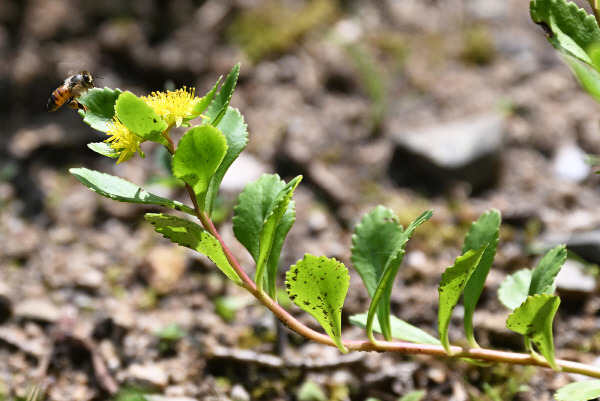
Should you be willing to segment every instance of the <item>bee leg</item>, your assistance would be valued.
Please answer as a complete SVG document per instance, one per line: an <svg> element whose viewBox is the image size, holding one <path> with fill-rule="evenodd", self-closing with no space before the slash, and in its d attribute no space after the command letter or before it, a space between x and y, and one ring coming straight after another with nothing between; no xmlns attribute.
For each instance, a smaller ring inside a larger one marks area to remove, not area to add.
<svg viewBox="0 0 600 401"><path fill-rule="evenodd" d="M82 110L85 112L89 111L88 110L88 108L76 100L72 99L67 105L69 107L76 110Z"/></svg>

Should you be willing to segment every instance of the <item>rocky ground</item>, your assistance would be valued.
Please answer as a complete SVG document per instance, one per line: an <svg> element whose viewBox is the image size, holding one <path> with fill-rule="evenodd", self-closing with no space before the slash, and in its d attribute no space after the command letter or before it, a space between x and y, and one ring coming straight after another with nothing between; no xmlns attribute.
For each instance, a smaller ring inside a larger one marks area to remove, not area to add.
<svg viewBox="0 0 600 401"><path fill-rule="evenodd" d="M116 203L95 195L68 174L68 168L83 166L122 176L158 194L185 199L183 192L164 185L151 147L144 148L148 157L117 165L86 149L87 142L103 140L69 108L47 113L44 102L68 73L82 69L93 71L97 85L130 90L139 95L170 86L195 86L200 95L241 60L241 77L232 102L244 115L251 135L248 149L227 175L223 189L223 215L228 216L242 186L265 172L276 172L286 179L301 173L305 178L295 194L297 221L284 247L282 266L286 269L306 252L338 258L348 266L351 230L363 214L379 203L394 209L404 225L431 207L435 217L416 232L397 280L392 309L395 314L435 335L437 284L444 269L459 255L465 229L484 211L496 207L504 216L498 255L475 318L480 345L520 351L522 341L503 326L509 312L497 301L496 290L508 273L534 265L542 249L563 242L581 258L570 260L557 286L563 302L554 323L558 357L594 363L599 347L598 324L597 266L600 262L600 210L598 178L582 160L584 153L600 153L599 106L580 89L539 28L530 21L526 0L278 1L261 0L141 2L11 1L0 1L0 73L2 131L0 145L0 399L20 399L35 385L50 400L107 400L118 389L122 401L144 389L149 400L333 400L396 399L416 389L425 390L425 400L551 400L553 391L577 377L533 368L475 365L443 359L360 353L346 355L278 329L271 315L249 296L230 284L206 259L177 248L154 232L142 215L158 208ZM343 310L345 317L367 310L369 297L351 266L351 288ZM233 238L228 217L218 227L250 273L252 259ZM344 338L362 339L363 331L344 322ZM463 337L458 314L450 336L459 345ZM315 321L289 306L304 322L317 330Z"/></svg>

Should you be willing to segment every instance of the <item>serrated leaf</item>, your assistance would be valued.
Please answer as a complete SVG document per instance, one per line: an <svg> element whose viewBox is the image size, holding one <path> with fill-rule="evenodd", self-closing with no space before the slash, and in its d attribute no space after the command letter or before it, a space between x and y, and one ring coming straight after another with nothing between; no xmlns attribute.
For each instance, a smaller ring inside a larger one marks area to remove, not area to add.
<svg viewBox="0 0 600 401"><path fill-rule="evenodd" d="M108 131L109 125L115 114L115 104L122 91L118 89L102 88L89 89L85 94L82 94L78 100L80 103L87 107L88 111L86 112L80 110L79 114L84 117L83 121L95 129L106 133Z"/></svg>
<svg viewBox="0 0 600 401"><path fill-rule="evenodd" d="M416 228L423 223L431 218L433 211L429 210L420 215L415 221L411 223L399 237L390 255L376 289L371 302L368 313L368 319L366 328L368 337L371 342L375 343L376 341L372 333L372 326L375 315L378 310L381 299L385 300L384 306L380 310L388 312L382 320L389 328L389 301L394 280L405 253L404 248ZM386 332L385 327L382 331Z"/></svg>
<svg viewBox="0 0 600 401"><path fill-rule="evenodd" d="M393 251L404 230L398 223L398 219L392 210L379 205L363 217L360 223L356 226L352 237L351 260L363 281L372 299L375 294L378 284L381 280L386 266L390 258L394 256ZM392 336L389 318L390 314L389 307L390 301L389 297L391 292L386 291L377 311L379 326L384 328L380 330L386 340L390 341Z"/></svg>
<svg viewBox="0 0 600 401"><path fill-rule="evenodd" d="M266 223L272 209L272 205L277 202L278 196L286 187L285 182L277 175L265 174L257 180L247 185L239 197L238 202L234 209L233 230L236 237L248 251L258 266L261 240ZM280 254L284 240L295 220L294 202L289 202L286 210L279 222L276 229L267 266L266 277L269 296L274 297L276 273Z"/></svg>
<svg viewBox="0 0 600 401"><path fill-rule="evenodd" d="M245 247L256 263L258 259L260 241L259 240L267 213L275 196L285 187L285 183L277 174L264 174L255 181L247 184L238 198L238 204L234 207L233 228L233 232L240 243Z"/></svg>
<svg viewBox="0 0 600 401"><path fill-rule="evenodd" d="M463 301L465 310L464 315L464 328L467 339L472 347L479 347L474 337L473 328L473 319L474 311L484 287L488 274L494 260L499 240L500 212L496 210L492 210L481 215L479 219L471 225L470 229L465 238L462 252L479 249L483 244L487 246L480 260L471 276L467 282L464 291Z"/></svg>
<svg viewBox="0 0 600 401"><path fill-rule="evenodd" d="M163 206L194 215L194 210L180 202L155 195L144 190L137 185L121 178L85 168L73 168L69 170L79 181L92 190L102 196L119 201L124 202L143 204L151 204Z"/></svg>
<svg viewBox="0 0 600 401"><path fill-rule="evenodd" d="M463 290L480 260L486 248L485 244L477 250L470 250L456 259L454 265L447 268L443 274L438 288L439 296L438 329L441 342L448 355L451 355L448 333L452 312L459 300L461 294Z"/></svg>
<svg viewBox="0 0 600 401"><path fill-rule="evenodd" d="M554 396L555 400L560 401L585 401L594 399L600 396L600 380L595 379L593 380L589 380L570 383L557 391Z"/></svg>
<svg viewBox="0 0 600 401"><path fill-rule="evenodd" d="M341 314L343 305L349 286L349 276L348 271L344 264L334 259L329 259L324 256L318 257L307 254L286 272L286 291L291 300L299 307L313 316L321 325L343 354L349 350L343 345L341 335Z"/></svg>
<svg viewBox="0 0 600 401"><path fill-rule="evenodd" d="M230 73L227 77L221 89L207 110L204 114L211 119L210 120L209 125L217 126L226 113L234 90L239 76L240 63L239 63L233 67Z"/></svg>
<svg viewBox="0 0 600 401"><path fill-rule="evenodd" d="M226 139L228 145L226 154L223 159L212 178L209 187L206 200L206 212L211 216L215 198L224 176L232 164L238 157L247 145L248 141L248 137L247 126L244 121L243 117L237 109L229 107L228 111L220 122L217 127L222 132Z"/></svg>
<svg viewBox="0 0 600 401"><path fill-rule="evenodd" d="M530 14L533 21L537 24L542 24L546 30L548 39L557 50L574 57L589 64L592 64L591 52L593 51L596 44L600 42L600 30L594 16L590 15L584 10L579 8L575 3L562 0L535 0L530 2Z"/></svg>
<svg viewBox="0 0 600 401"><path fill-rule="evenodd" d="M565 54L561 54L562 58L572 71L581 85L596 101L600 102L600 73L597 69L586 63L572 56ZM596 64L600 64L597 61Z"/></svg>
<svg viewBox="0 0 600 401"><path fill-rule="evenodd" d="M213 100L219 84L222 78L221 75L211 90L203 97L201 99L195 106L191 114L197 116L203 113Z"/></svg>
<svg viewBox="0 0 600 401"><path fill-rule="evenodd" d="M144 216L154 227L156 231L173 242L196 251L208 257L224 274L238 285L243 283L231 266L228 261L218 240L200 226L191 221L179 217L162 214L157 214L149 213Z"/></svg>
<svg viewBox="0 0 600 401"><path fill-rule="evenodd" d="M271 248L270 256L267 263L267 267L265 275L267 291L271 298L276 299L277 290L276 285L277 274L279 265L279 261L283 244L288 233L295 222L295 202L290 201L286 209L277 226L273 242Z"/></svg>
<svg viewBox="0 0 600 401"><path fill-rule="evenodd" d="M528 291L528 295L541 294L547 292L548 290L553 284L556 277L560 271L566 260L567 252L564 245L559 245L547 253L538 263L534 269Z"/></svg>
<svg viewBox="0 0 600 401"><path fill-rule="evenodd" d="M535 344L540 352L554 370L560 370L555 360L553 340L552 325L553 319L560 303L560 297L546 294L538 294L530 296L507 318L506 325L509 329L530 338Z"/></svg>
<svg viewBox="0 0 600 401"><path fill-rule="evenodd" d="M167 143L166 139L161 136L161 133L167 129L167 123L142 99L127 91L120 95L115 104L115 112L117 117L124 126L130 131L136 135L146 140L157 142L166 145Z"/></svg>
<svg viewBox="0 0 600 401"><path fill-rule="evenodd" d="M118 158L119 156L118 152L105 142L101 142L95 143L97 142L93 143L88 143L88 148L104 156L112 158Z"/></svg>
<svg viewBox="0 0 600 401"><path fill-rule="evenodd" d="M191 186L195 194L200 208L204 208L207 192L212 178L223 159L227 151L227 143L223 134L215 127L208 125L204 125L195 127L187 131L180 141L174 154L172 166L174 175Z"/></svg>
<svg viewBox="0 0 600 401"><path fill-rule="evenodd" d="M276 241L277 229L283 216L287 210L294 191L302 179L301 175L292 180L276 195L267 212L263 225L260 236L259 252L258 257L256 273L256 283L259 290L262 288L263 277L265 270L274 250L273 246ZM274 280L276 273L277 265L272 265L268 268L274 270L267 275ZM291 226L289 226L285 231L286 235ZM280 239L282 244L284 239ZM272 286L274 291L274 281ZM280 258L277 254L277 260Z"/></svg>
<svg viewBox="0 0 600 401"><path fill-rule="evenodd" d="M506 277L498 289L498 295L500 302L510 310L514 310L524 302L527 298L533 270L529 269L522 269Z"/></svg>
<svg viewBox="0 0 600 401"><path fill-rule="evenodd" d="M421 344L441 345L440 341L423 330L394 316L390 316L391 330L391 337L406 341ZM366 326L368 315L367 313L352 315L349 319L350 323L363 328L366 328ZM380 333L382 332L381 328L378 322L374 322L373 327L373 331Z"/></svg>

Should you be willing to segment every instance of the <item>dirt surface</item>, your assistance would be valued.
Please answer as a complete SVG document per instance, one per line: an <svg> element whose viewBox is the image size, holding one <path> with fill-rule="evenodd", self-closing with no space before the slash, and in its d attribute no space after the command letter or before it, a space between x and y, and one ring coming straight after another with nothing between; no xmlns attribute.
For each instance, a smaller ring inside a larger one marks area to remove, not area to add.
<svg viewBox="0 0 600 401"><path fill-rule="evenodd" d="M69 73L85 68L94 74L97 86L117 87L142 95L169 87L194 86L200 96L241 60L241 77L232 102L246 118L251 139L243 159L227 177L222 211L228 215L243 182L274 171L287 180L300 173L306 177L294 196L298 218L283 249L282 273L306 252L338 258L351 268L351 288L344 307L344 339L364 339L363 331L348 324L347 317L368 309L368 296L350 262L351 231L362 215L379 203L394 209L404 225L431 207L435 218L416 232L397 280L391 309L398 316L434 334L437 330L437 281L459 253L467 226L484 211L496 207L503 215L499 252L474 320L480 345L522 352L522 341L503 326L509 311L497 301L496 290L507 273L536 264L538 245L596 229L600 222L598 179L592 172L577 180L556 172L561 151L572 145L586 153L600 153L599 106L580 89L543 34L530 20L527 0L282 1L248 0L101 2L2 0L0 4L0 108L3 130L0 140L0 399L20 399L34 385L50 400L108 400L117 389L124 398L141 389L163 400L333 400L398 399L416 389L426 390L425 400L550 400L554 390L577 378L536 368L471 365L463 361L397 355L358 353L345 355L280 328L266 309L226 280L205 258L182 250L155 234L142 215L158 208L118 203L100 197L76 182L67 168L84 166L124 177L158 194L187 201L183 191L159 184L160 172L151 147L143 148L148 156L119 165L86 149L86 143L105 139L66 107L48 114L44 102ZM398 133L433 126L488 112L501 113L505 130L497 181L476 192L466 183L451 181L434 193L393 181L388 174ZM558 357L593 363L598 352L597 292L567 291L555 321L555 342ZM218 227L250 274L253 261L233 237L229 218ZM465 345L459 314L451 327L451 341ZM174 339L161 341L158 332L174 322ZM301 321L318 330L314 319L289 306ZM325 395L305 394L314 385Z"/></svg>

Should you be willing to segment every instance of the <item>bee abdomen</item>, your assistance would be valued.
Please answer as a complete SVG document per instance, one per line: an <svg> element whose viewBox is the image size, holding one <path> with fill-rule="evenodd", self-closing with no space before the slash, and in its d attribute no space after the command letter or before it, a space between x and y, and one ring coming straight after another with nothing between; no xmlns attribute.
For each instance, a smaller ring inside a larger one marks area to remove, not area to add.
<svg viewBox="0 0 600 401"><path fill-rule="evenodd" d="M56 110L62 106L68 100L69 96L69 91L62 87L55 90L50 97L47 104L48 111L52 112Z"/></svg>

